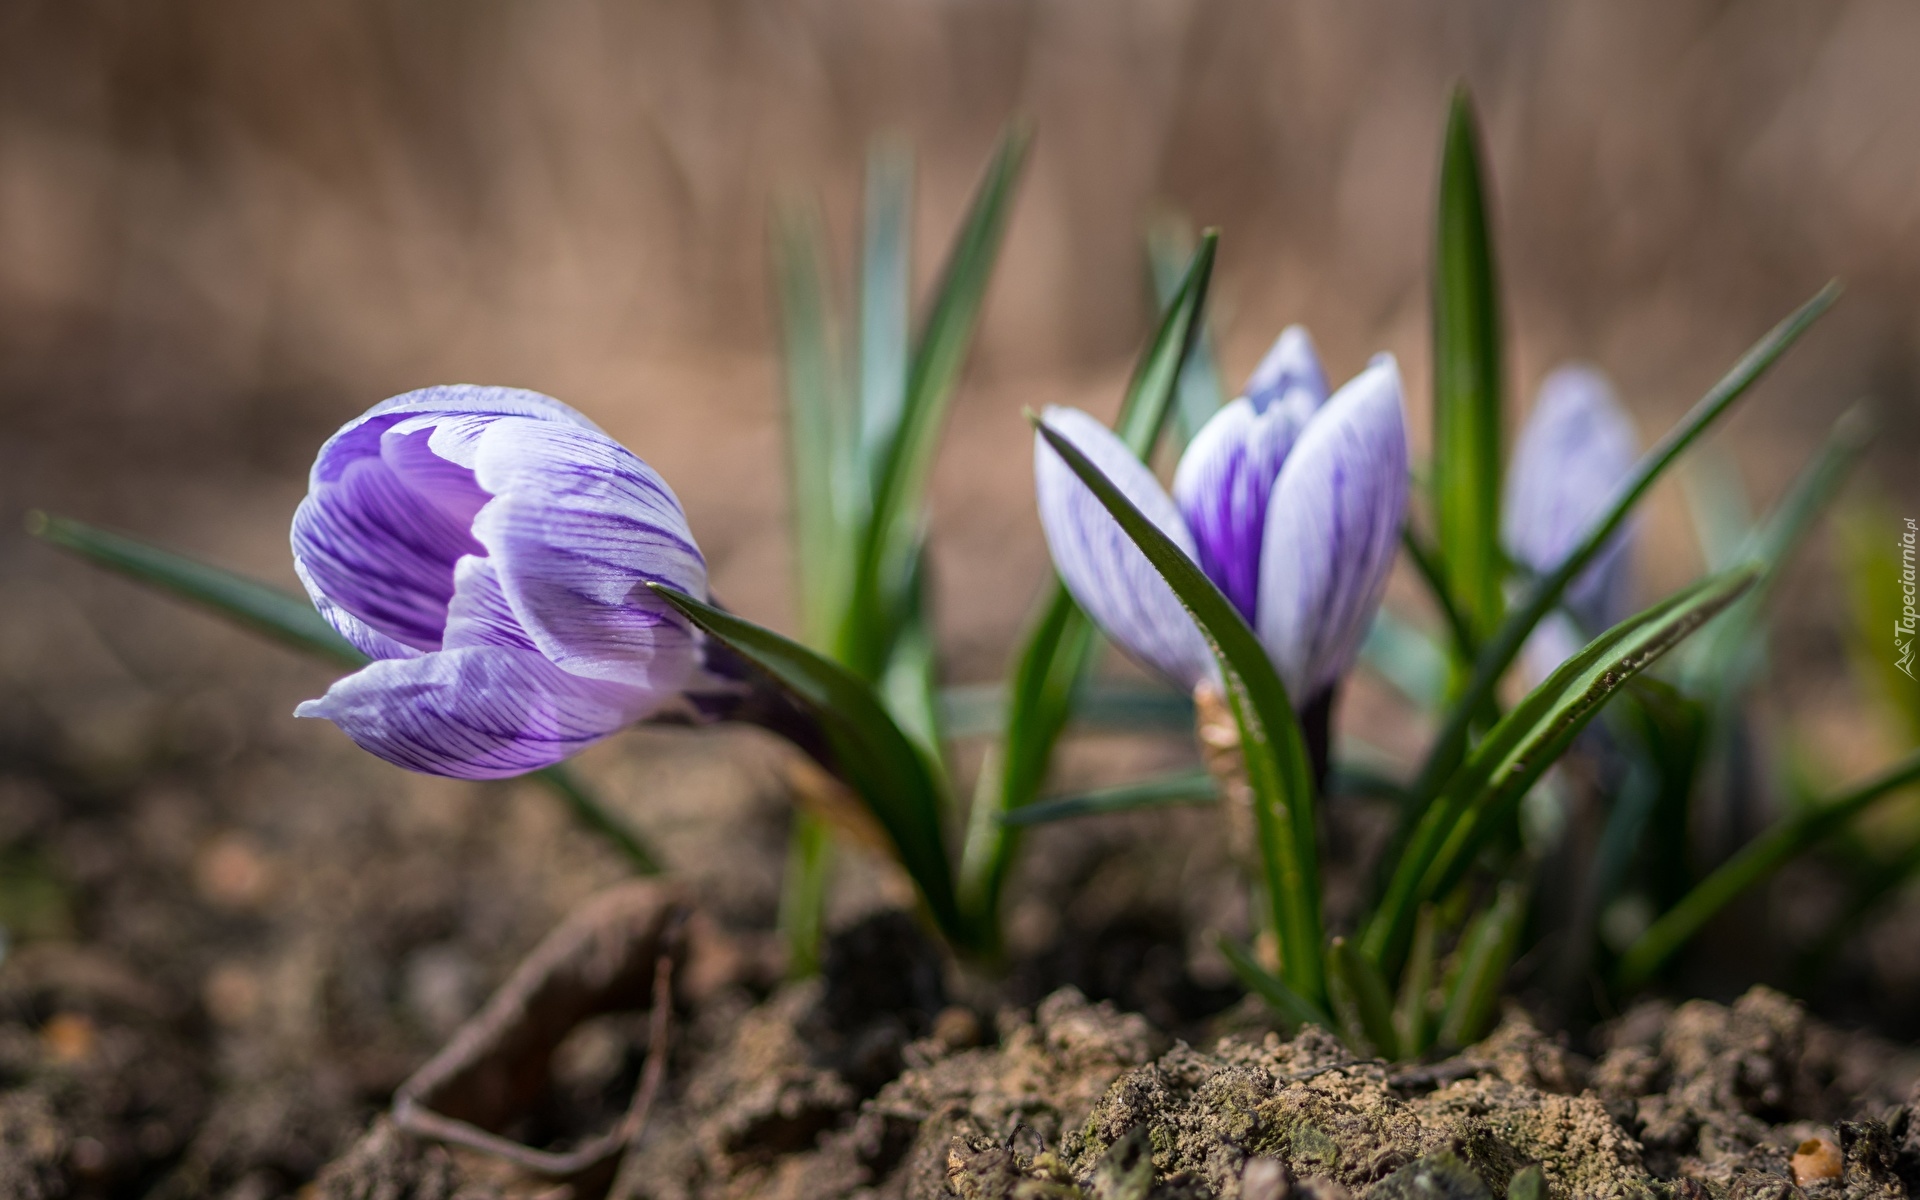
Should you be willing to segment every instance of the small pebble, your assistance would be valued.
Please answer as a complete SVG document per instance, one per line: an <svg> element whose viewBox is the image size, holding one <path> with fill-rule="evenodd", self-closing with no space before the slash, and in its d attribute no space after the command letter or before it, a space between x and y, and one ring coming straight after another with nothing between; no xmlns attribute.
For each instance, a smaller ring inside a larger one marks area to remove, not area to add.
<svg viewBox="0 0 1920 1200"><path fill-rule="evenodd" d="M1323 1176L1310 1176L1300 1180L1296 1185L1295 1194L1296 1200L1354 1200L1351 1191L1336 1181Z"/></svg>
<svg viewBox="0 0 1920 1200"><path fill-rule="evenodd" d="M970 1048L979 1044L982 1032L979 1020L975 1013L969 1009L958 1006L949 1006L938 1013L933 1021L932 1034L950 1052Z"/></svg>
<svg viewBox="0 0 1920 1200"><path fill-rule="evenodd" d="M1843 1160L1840 1149L1832 1138L1823 1134L1800 1142L1791 1158L1790 1165L1795 1183L1803 1187L1816 1182L1839 1179L1843 1172Z"/></svg>
<svg viewBox="0 0 1920 1200"><path fill-rule="evenodd" d="M262 997L262 983L256 972L241 964L228 962L217 965L208 975L202 984L202 1001L210 1017L221 1026L234 1027L246 1024L260 1008Z"/></svg>
<svg viewBox="0 0 1920 1200"><path fill-rule="evenodd" d="M1278 1159L1267 1157L1250 1160L1244 1169L1241 1182L1241 1200L1287 1200L1290 1190L1290 1182L1285 1165Z"/></svg>
<svg viewBox="0 0 1920 1200"><path fill-rule="evenodd" d="M46 1053L53 1061L65 1065L74 1065L85 1061L92 1055L96 1040L96 1029L92 1021L84 1015L72 1013L58 1013L47 1020L40 1030L40 1037Z"/></svg>
<svg viewBox="0 0 1920 1200"><path fill-rule="evenodd" d="M106 1146L98 1138L83 1135L74 1139L68 1148L68 1160L75 1172L83 1176L99 1176L105 1173L112 1160Z"/></svg>
<svg viewBox="0 0 1920 1200"><path fill-rule="evenodd" d="M196 890L201 897L215 906L231 910L245 910L257 907L269 890L269 869L263 853L251 839L242 834L230 832L217 836L201 849L194 862L194 879Z"/></svg>

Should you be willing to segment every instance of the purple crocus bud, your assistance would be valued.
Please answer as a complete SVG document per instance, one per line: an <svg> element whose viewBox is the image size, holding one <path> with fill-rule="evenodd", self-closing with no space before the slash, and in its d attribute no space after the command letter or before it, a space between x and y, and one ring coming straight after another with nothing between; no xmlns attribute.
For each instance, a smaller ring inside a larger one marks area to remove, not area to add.
<svg viewBox="0 0 1920 1200"><path fill-rule="evenodd" d="M1519 436L1507 476L1503 509L1503 539L1512 561L1538 574L1553 571L1604 514L1638 458L1637 434L1604 375L1590 367L1570 366L1555 370L1543 381L1533 410ZM1597 633L1627 616L1631 590L1631 525L1616 533L1566 591L1566 607L1589 633Z"/></svg>
<svg viewBox="0 0 1920 1200"><path fill-rule="evenodd" d="M1254 380L1290 377L1266 366L1284 355L1296 383L1281 388L1248 386L1250 395L1221 410L1195 438L1177 468L1172 498L1143 464L1096 419L1074 410L1050 409L1046 421L1088 455L1144 513L1190 555L1254 625L1299 708L1314 702L1350 665L1384 589L1404 517L1407 489L1407 454L1399 375L1386 355L1325 403L1321 376L1304 331L1289 330ZM1171 592L1091 493L1041 439L1036 441L1036 474L1040 517L1062 581L1098 624L1136 659L1189 690L1214 672L1206 644Z"/></svg>
<svg viewBox="0 0 1920 1200"><path fill-rule="evenodd" d="M1249 380L1245 394L1224 407L1195 436L1175 471L1172 494L1197 543L1199 563L1250 623L1256 619L1260 553L1271 492L1283 464L1306 422L1326 399L1326 381L1308 333L1298 325L1284 331Z"/></svg>
<svg viewBox="0 0 1920 1200"><path fill-rule="evenodd" d="M1402 386L1395 359L1384 353L1328 400L1305 429L1275 484L1262 544L1257 628L1291 693L1305 701L1327 690L1349 669L1384 594L1404 521L1410 481Z"/></svg>
<svg viewBox="0 0 1920 1200"><path fill-rule="evenodd" d="M291 530L296 568L320 612L341 634L376 660L297 709L295 715L331 719L363 749L408 769L463 778L503 778L547 766L649 714L680 691L696 667L697 648L691 628L645 586L656 580L695 595L706 595L706 567L675 496L657 473L570 407L536 392L453 385L424 389L388 399L345 426L322 446Z"/></svg>
<svg viewBox="0 0 1920 1200"><path fill-rule="evenodd" d="M1296 392L1309 396L1308 408L1317 408L1328 396L1329 386L1311 338L1304 326L1292 325L1284 330L1249 377L1242 394L1259 410Z"/></svg>
<svg viewBox="0 0 1920 1200"><path fill-rule="evenodd" d="M1557 369L1543 381L1533 409L1517 441L1507 475L1503 511L1503 538L1510 559L1536 574L1553 571L1603 515L1638 458L1637 434L1604 375L1591 367L1569 366ZM1523 658L1524 673L1536 681L1544 678L1591 637L1628 616L1631 601L1633 524L1620 529L1565 591L1565 613L1550 614L1528 641Z"/></svg>

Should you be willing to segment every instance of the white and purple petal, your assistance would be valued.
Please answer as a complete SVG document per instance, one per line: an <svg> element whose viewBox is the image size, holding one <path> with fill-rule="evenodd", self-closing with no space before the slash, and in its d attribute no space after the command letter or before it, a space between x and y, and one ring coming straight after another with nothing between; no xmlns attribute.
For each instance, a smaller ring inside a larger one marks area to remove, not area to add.
<svg viewBox="0 0 1920 1200"><path fill-rule="evenodd" d="M1543 383L1534 407L1516 443L1507 477L1503 509L1503 539L1511 559L1538 574L1550 571L1570 553L1610 505L1638 457L1637 434L1604 375L1590 367L1570 366L1552 372ZM1567 606L1591 633L1607 627L1625 617L1631 589L1631 527L1618 532L1567 590Z"/></svg>
<svg viewBox="0 0 1920 1200"><path fill-rule="evenodd" d="M1260 557L1270 494L1285 460L1313 410L1307 393L1297 388L1260 412L1245 396L1228 404L1201 428L1183 454L1173 478L1172 496L1194 539L1200 565L1250 623L1256 620Z"/></svg>
<svg viewBox="0 0 1920 1200"><path fill-rule="evenodd" d="M416 650L438 649L453 588L453 566L462 555L482 552L466 526L423 500L379 456L374 442L375 453L340 462L332 478L315 484L296 511L292 531L292 550L302 579L316 599L330 602L320 610L351 640L361 627ZM350 625L337 619L339 612L355 618Z"/></svg>
<svg viewBox="0 0 1920 1200"><path fill-rule="evenodd" d="M1281 470L1268 507L1262 555L1257 628L1297 706L1304 706L1348 670L1382 597L1400 537L1408 493L1408 456L1401 382L1393 357L1384 354L1331 397L1306 427Z"/></svg>
<svg viewBox="0 0 1920 1200"><path fill-rule="evenodd" d="M1205 640L1168 585L1094 495L1040 435L1035 436L1035 468L1038 509L1056 569L1071 594L1105 632L1131 656L1187 691L1212 675L1215 666ZM1197 562L1196 546L1176 506L1150 470L1100 421L1077 409L1054 407L1045 412L1045 422L1084 454L1157 527Z"/></svg>
<svg viewBox="0 0 1920 1200"><path fill-rule="evenodd" d="M426 651L404 644L386 636L333 603L312 579L306 565L296 558L295 570L320 615L355 648L374 660L417 657Z"/></svg>
<svg viewBox="0 0 1920 1200"><path fill-rule="evenodd" d="M646 715L665 699L659 692L568 674L536 651L490 646L446 650L420 657L376 662L335 683L324 697L300 704L296 716L330 719L365 750L393 764L416 771L467 779L502 778L549 766Z"/></svg>
<svg viewBox="0 0 1920 1200"><path fill-rule="evenodd" d="M1308 411L1318 408L1328 398L1329 386L1312 340L1303 326L1293 325L1284 329L1247 381L1243 394L1257 411L1264 411L1269 405L1296 393L1303 393Z"/></svg>
<svg viewBox="0 0 1920 1200"><path fill-rule="evenodd" d="M488 553L511 611L543 655L573 674L667 692L680 688L692 670L696 656L694 636L686 621L646 586L656 581L704 598L707 572L676 497L657 472L606 435L549 421L505 417L490 424L477 441L473 463L478 484L494 497L477 515L472 530Z"/></svg>

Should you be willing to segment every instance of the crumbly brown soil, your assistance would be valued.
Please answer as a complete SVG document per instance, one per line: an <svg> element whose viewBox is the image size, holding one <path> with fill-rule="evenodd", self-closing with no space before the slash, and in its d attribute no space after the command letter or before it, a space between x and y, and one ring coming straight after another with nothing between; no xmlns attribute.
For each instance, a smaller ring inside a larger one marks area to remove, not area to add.
<svg viewBox="0 0 1920 1200"><path fill-rule="evenodd" d="M1882 1041L1825 1027L1782 994L1757 988L1733 1004L1644 1005L1599 1032L1597 1061L1576 1053L1513 1010L1492 1037L1449 1060L1411 1067L1358 1059L1317 1028L1283 1039L1247 1004L1217 1017L1211 1034L1177 1041L1140 1016L1062 988L1030 1010L1004 1009L989 1024L943 995L937 961L917 951L910 921L883 913L841 939L824 979L782 986L759 1003L737 988L707 998L682 1032L671 1095L614 1190L659 1200L717 1200L722 1197L1091 1198L1121 1200L1440 1197L1557 1197L1908 1197L1920 1183L1920 1060ZM317 1181L328 1200L511 1196L543 1190L482 1156L421 1144L381 1119ZM583 1030L580 1041L600 1044L603 1091L616 1098L631 1084L638 1025ZM1797 1184L1788 1160L1800 1142L1832 1138L1845 1164L1838 1178ZM567 1088L581 1089L591 1051L563 1048Z"/></svg>
<svg viewBox="0 0 1920 1200"><path fill-rule="evenodd" d="M1813 1021L1777 993L1753 992L1737 1004L1637 1008L1575 1051L1511 1017L1495 1037L1454 1060L1405 1070L1354 1060L1323 1034L1281 1039L1233 995L1204 931L1235 926L1239 896L1213 814L1169 811L1040 832L1007 914L1015 969L992 982L957 974L898 909L899 880L849 855L834 907L835 936L822 980L780 985L767 946L788 808L777 748L761 737L649 732L590 756L584 767L680 865L714 937L685 969L666 1091L619 1185L639 1197L1209 1196L1310 1197L1504 1194L1523 1167L1539 1163L1548 1195L1786 1195L1792 1147L1824 1130L1846 1151L1844 1179L1803 1189L1813 1196L1910 1194L1920 1160L1911 1055ZM433 1052L550 927L625 871L545 794L524 785L478 789L412 779L303 743L269 744L212 762L183 734L171 766L87 776L50 768L20 745L0 781L0 883L18 939L0 965L0 1197L449 1198L561 1194L483 1155L420 1143L380 1116L397 1085ZM559 1047L546 1089L506 1132L534 1146L565 1147L608 1129L632 1093L645 1051L646 1015L626 1012L587 1021ZM605 1179L569 1188L572 1200L595 1200ZM205 716L169 709L190 735Z"/></svg>

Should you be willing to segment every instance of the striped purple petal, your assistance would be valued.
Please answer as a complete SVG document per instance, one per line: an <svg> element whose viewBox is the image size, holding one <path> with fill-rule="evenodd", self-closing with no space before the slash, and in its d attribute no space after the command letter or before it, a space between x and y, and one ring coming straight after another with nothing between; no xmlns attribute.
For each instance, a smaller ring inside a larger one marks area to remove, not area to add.
<svg viewBox="0 0 1920 1200"><path fill-rule="evenodd" d="M1035 469L1038 510L1057 571L1069 591L1107 635L1133 657L1187 691L1211 676L1215 667L1207 643L1170 588L1092 493L1042 438L1035 436ZM1149 469L1101 422L1078 409L1048 408L1044 421L1090 459L1141 512L1191 557L1197 556L1194 541L1175 505Z"/></svg>
<svg viewBox="0 0 1920 1200"><path fill-rule="evenodd" d="M292 532L293 554L310 592L330 603L320 611L351 615L355 623L339 630L351 639L360 626L417 651L438 649L453 591L453 566L462 555L484 552L467 527L413 491L379 456L377 439L370 445L373 453L337 463L333 478L316 483L295 513Z"/></svg>
<svg viewBox="0 0 1920 1200"><path fill-rule="evenodd" d="M1360 375L1340 389L1308 423L1281 470L1269 504L1262 552L1258 629L1297 707L1307 704L1348 670L1382 597L1399 540L1408 494L1408 455L1400 375L1392 356L1381 355Z"/></svg>
<svg viewBox="0 0 1920 1200"><path fill-rule="evenodd" d="M324 697L300 704L296 716L330 719L363 749L397 766L433 774L470 779L504 778L554 764L639 718L658 703L653 692L567 673L536 652L491 646L446 650L416 658L376 662L335 683Z"/></svg>
<svg viewBox="0 0 1920 1200"><path fill-rule="evenodd" d="M1537 573L1549 572L1569 554L1608 507L1638 458L1637 435L1604 375L1590 367L1570 366L1552 372L1543 383L1533 410L1519 436L1507 475L1503 511L1503 540L1513 561ZM1630 603L1632 530L1630 525L1615 535L1567 590L1567 607L1589 632L1597 632L1625 617Z"/></svg>
<svg viewBox="0 0 1920 1200"><path fill-rule="evenodd" d="M658 708L695 669L696 648L691 630L644 586L652 579L704 596L705 568L676 499L652 470L569 407L533 392L465 386L427 389L388 400L341 429L320 451L292 531L296 567L322 615L377 661L298 709L298 715L332 719L364 748L400 766L470 779L514 775L555 762Z"/></svg>
<svg viewBox="0 0 1920 1200"><path fill-rule="evenodd" d="M493 498L475 519L474 532L494 561L501 587L519 623L544 655L574 674L672 693L684 684L695 660L693 635L687 623L645 585L658 581L697 596L706 595L706 569L676 497L656 472L607 436L551 422L512 418L494 422L478 440L474 474Z"/></svg>
<svg viewBox="0 0 1920 1200"><path fill-rule="evenodd" d="M1328 383L1313 343L1304 327L1295 324L1284 329L1247 381L1243 394L1259 412L1297 392L1305 394L1307 410L1317 409L1328 398Z"/></svg>
<svg viewBox="0 0 1920 1200"><path fill-rule="evenodd" d="M1251 623L1256 619L1260 556L1270 495L1287 456L1312 412L1314 402L1307 392L1296 388L1261 412L1244 396L1223 407L1196 435L1181 458L1173 480L1172 495L1196 543L1200 566Z"/></svg>

